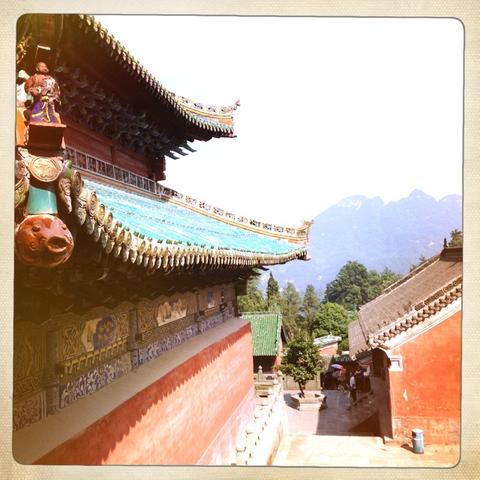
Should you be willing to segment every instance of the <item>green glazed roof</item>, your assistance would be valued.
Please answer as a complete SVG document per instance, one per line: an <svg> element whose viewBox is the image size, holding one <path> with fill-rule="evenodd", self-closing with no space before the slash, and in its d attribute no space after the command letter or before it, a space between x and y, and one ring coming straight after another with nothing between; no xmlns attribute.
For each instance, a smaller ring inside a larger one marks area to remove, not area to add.
<svg viewBox="0 0 480 480"><path fill-rule="evenodd" d="M214 250L225 249L232 253L241 252L259 255L269 255L278 258L271 261L278 264L282 261L301 257L306 248L287 241L248 231L238 227L230 225L163 200L153 199L85 178L84 185L89 190L95 192L99 202L105 205L112 213L114 218L131 231L145 237L150 237L160 242L172 242L176 245L203 247L207 250Z"/></svg>
<svg viewBox="0 0 480 480"><path fill-rule="evenodd" d="M282 317L280 313L268 313L248 313L242 314L242 317L250 321L251 325L253 341L253 356L276 356L278 352L282 322Z"/></svg>

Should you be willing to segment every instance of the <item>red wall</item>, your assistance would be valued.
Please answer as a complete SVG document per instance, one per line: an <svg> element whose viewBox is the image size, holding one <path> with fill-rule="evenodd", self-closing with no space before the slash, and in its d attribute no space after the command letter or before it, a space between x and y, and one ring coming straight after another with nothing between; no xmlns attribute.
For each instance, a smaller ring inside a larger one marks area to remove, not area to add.
<svg viewBox="0 0 480 480"><path fill-rule="evenodd" d="M221 429L253 388L252 367L252 341L250 323L239 330L197 354L137 394L76 436L59 446L35 463L42 464L195 464L212 443Z"/></svg>
<svg viewBox="0 0 480 480"><path fill-rule="evenodd" d="M332 344L334 345L329 345L321 348L319 349L320 355L325 356L332 356L336 355L338 348L338 344Z"/></svg>
<svg viewBox="0 0 480 480"><path fill-rule="evenodd" d="M235 461L236 455L236 447L241 443L240 440L245 441L245 434L248 424L254 419L255 407L255 391L253 385L251 390L242 403L229 419L213 442L197 463L204 465L212 465L217 464L228 465Z"/></svg>
<svg viewBox="0 0 480 480"><path fill-rule="evenodd" d="M400 355L403 359L403 372L389 371L392 406L393 433L395 438L410 439L412 428L423 428L425 443L459 443L460 421L461 351L461 312L458 312L434 327L390 352L395 356Z"/></svg>

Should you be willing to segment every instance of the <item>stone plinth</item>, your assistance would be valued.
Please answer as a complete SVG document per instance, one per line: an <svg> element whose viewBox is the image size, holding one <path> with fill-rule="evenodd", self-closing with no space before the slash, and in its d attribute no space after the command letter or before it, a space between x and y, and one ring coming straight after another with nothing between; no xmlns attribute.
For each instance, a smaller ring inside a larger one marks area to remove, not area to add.
<svg viewBox="0 0 480 480"><path fill-rule="evenodd" d="M291 398L292 406L298 410L318 410L322 408L326 408L326 398L324 394L318 393L305 392L305 397L301 397L297 394L292 395Z"/></svg>

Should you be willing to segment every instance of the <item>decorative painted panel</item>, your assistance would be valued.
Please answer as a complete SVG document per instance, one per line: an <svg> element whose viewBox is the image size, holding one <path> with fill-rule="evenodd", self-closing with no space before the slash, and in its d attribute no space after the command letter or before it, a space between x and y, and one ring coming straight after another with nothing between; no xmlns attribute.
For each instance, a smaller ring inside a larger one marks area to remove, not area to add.
<svg viewBox="0 0 480 480"><path fill-rule="evenodd" d="M42 388L42 379L46 361L45 336L42 328L35 324L28 322L20 322L15 325L14 352L14 398L23 397L34 393Z"/></svg>
<svg viewBox="0 0 480 480"><path fill-rule="evenodd" d="M199 296L200 310L204 311L210 309L214 308L219 306L222 300L222 287L211 287L213 288L204 289L199 292Z"/></svg>
<svg viewBox="0 0 480 480"><path fill-rule="evenodd" d="M157 357L163 353L172 349L187 340L219 324L224 322L224 317L221 313L207 318L197 323L191 324L178 331L170 333L165 329L164 337L157 340L144 347L142 347L132 352L132 364L133 368L137 368L142 365Z"/></svg>
<svg viewBox="0 0 480 480"><path fill-rule="evenodd" d="M224 301L227 302L230 300L233 301L235 301L236 297L235 292L235 288L234 284L227 284L229 285L225 285L223 289L224 297Z"/></svg>
<svg viewBox="0 0 480 480"><path fill-rule="evenodd" d="M158 340L144 347L138 349L132 356L132 363L134 368L136 368L166 352L174 348L180 344L198 334L198 326L194 324L181 331Z"/></svg>
<svg viewBox="0 0 480 480"><path fill-rule="evenodd" d="M81 341L81 325L77 323L69 325L62 329L61 338L62 349L62 353L61 357L66 360L84 353L84 347Z"/></svg>
<svg viewBox="0 0 480 480"><path fill-rule="evenodd" d="M231 300L226 302L226 305L222 313L223 313L225 320L227 320L233 318L235 315L235 310L233 300L232 302Z"/></svg>
<svg viewBox="0 0 480 480"><path fill-rule="evenodd" d="M111 344L115 340L117 327L117 320L111 315L107 315L101 318L97 318L86 321L80 338L86 352L89 352L103 348Z"/></svg>
<svg viewBox="0 0 480 480"><path fill-rule="evenodd" d="M137 328L140 333L146 332L152 330L157 327L157 323L155 311L156 309L155 305L150 302L143 302L138 306L137 313Z"/></svg>
<svg viewBox="0 0 480 480"><path fill-rule="evenodd" d="M180 319L196 311L196 300L194 294L188 293L181 295L175 295L169 298L161 297L156 309L156 320L158 326Z"/></svg>
<svg viewBox="0 0 480 480"><path fill-rule="evenodd" d="M60 324L60 334L61 344L59 350L59 362L56 367L61 382L66 376L70 377L94 367L109 359L126 352L129 332L129 306L123 306L112 311L102 308L95 309L86 315L80 317L72 315L66 316Z"/></svg>
<svg viewBox="0 0 480 480"><path fill-rule="evenodd" d="M63 408L84 397L102 388L113 381L128 373L131 369L130 355L127 353L119 357L111 360L60 386L59 392L60 398L59 407Z"/></svg>
<svg viewBox="0 0 480 480"><path fill-rule="evenodd" d="M14 402L13 411L13 430L15 431L38 421L46 416L46 403L45 392L42 391L20 402Z"/></svg>

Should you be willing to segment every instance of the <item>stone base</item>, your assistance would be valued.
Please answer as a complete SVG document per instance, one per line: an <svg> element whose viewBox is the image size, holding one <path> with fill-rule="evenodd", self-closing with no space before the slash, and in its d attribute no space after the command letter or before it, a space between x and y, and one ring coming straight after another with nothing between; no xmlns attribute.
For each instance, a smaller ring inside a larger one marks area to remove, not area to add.
<svg viewBox="0 0 480 480"><path fill-rule="evenodd" d="M298 410L302 411L305 410L318 410L323 408L327 408L326 401L326 396L322 394L318 393L313 393L305 392L305 397L301 397L297 394L291 396L292 406Z"/></svg>

